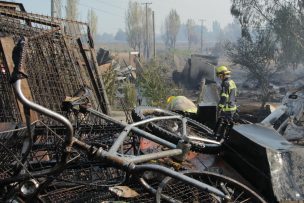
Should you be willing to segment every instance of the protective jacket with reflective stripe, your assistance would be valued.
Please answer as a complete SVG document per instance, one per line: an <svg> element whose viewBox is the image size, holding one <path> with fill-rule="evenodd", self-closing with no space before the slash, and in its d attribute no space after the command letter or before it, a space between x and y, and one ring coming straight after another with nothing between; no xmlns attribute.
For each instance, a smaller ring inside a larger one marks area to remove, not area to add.
<svg viewBox="0 0 304 203"><path fill-rule="evenodd" d="M225 78L222 82L221 87L220 100L218 105L220 109L221 110L225 112L231 112L236 111L237 107L236 106L236 100L237 88L235 83L232 79L228 78Z"/></svg>

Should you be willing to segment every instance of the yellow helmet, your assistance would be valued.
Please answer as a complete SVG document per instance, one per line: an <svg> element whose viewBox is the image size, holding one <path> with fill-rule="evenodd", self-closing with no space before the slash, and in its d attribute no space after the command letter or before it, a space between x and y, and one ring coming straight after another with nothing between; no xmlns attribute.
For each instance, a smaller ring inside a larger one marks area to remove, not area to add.
<svg viewBox="0 0 304 203"><path fill-rule="evenodd" d="M167 102L168 104L172 102L172 100L177 96L171 96L167 98Z"/></svg>
<svg viewBox="0 0 304 203"><path fill-rule="evenodd" d="M222 75L220 74L227 75L231 73L231 71L225 66L220 66L216 68L216 74L217 76Z"/></svg>

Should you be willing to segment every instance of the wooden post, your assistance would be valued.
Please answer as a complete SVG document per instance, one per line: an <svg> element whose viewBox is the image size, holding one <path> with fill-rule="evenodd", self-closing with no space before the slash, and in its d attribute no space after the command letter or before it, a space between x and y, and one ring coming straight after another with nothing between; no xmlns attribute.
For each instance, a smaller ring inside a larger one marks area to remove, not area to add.
<svg viewBox="0 0 304 203"><path fill-rule="evenodd" d="M15 44L12 37L2 37L1 36L0 41L1 48L3 52L4 60L5 64L9 71L10 75L11 75L14 69L14 64L12 58L12 53L15 46ZM26 79L23 79L22 83L21 84L21 88L24 95L28 100L33 101L33 97L32 97L30 88ZM18 106L22 121L24 124L26 121L23 106L16 98ZM36 112L32 111L31 110L31 114L30 121L32 122L38 120L38 116Z"/></svg>

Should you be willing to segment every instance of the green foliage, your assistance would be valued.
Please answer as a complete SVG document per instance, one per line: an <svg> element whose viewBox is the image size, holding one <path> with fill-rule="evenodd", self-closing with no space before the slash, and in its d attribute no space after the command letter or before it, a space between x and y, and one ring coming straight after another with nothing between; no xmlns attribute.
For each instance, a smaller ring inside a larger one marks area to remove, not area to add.
<svg viewBox="0 0 304 203"><path fill-rule="evenodd" d="M287 68L291 65L294 69L299 64L303 64L304 62L303 58L304 48L304 30L303 32L304 23L303 0L294 0L290 1L284 0L232 0L231 14L238 19L242 27L242 36L251 41L251 36L257 28L267 27L267 29L271 29L276 39L276 46L279 48L277 53L279 57L278 64L281 68Z"/></svg>
<svg viewBox="0 0 304 203"><path fill-rule="evenodd" d="M299 33L299 31L303 32L302 29L298 29L303 26L301 23L302 21L301 16L297 15L297 13L294 7L290 5L286 6L283 6L280 10L276 11L275 16L274 23L273 21L274 26L274 30L277 34L277 38L280 43L280 56L279 60L281 69L290 65L294 68L300 63L304 62L303 56L304 52L304 47L302 43L299 43L300 38L304 33Z"/></svg>
<svg viewBox="0 0 304 203"><path fill-rule="evenodd" d="M129 81L125 81L127 82L124 82L123 86L123 90L125 103L127 107L128 108L132 108L136 106L136 89L135 84L133 84Z"/></svg>
<svg viewBox="0 0 304 203"><path fill-rule="evenodd" d="M257 34L252 41L245 37L240 39L237 43L231 43L226 45L226 52L229 58L233 63L238 64L245 68L249 72L252 79L259 81L261 93L262 107L269 99L270 95L269 86L269 82L270 78L276 70L276 66L274 66L274 62L276 59L276 49L275 42L271 30L260 30Z"/></svg>
<svg viewBox="0 0 304 203"><path fill-rule="evenodd" d="M166 106L166 98L172 95L178 95L180 94L180 90L174 85L172 81L167 75L167 74L169 70L169 66L166 65L160 61L156 60L153 60L143 68L143 71L139 74L138 79L138 85L142 92L143 98L144 96L147 100L149 106L150 105L164 107Z"/></svg>
<svg viewBox="0 0 304 203"><path fill-rule="evenodd" d="M111 66L106 72L102 75L106 91L110 104L113 105L114 103L115 98L118 87L118 86L115 81L117 76L116 71L115 72Z"/></svg>

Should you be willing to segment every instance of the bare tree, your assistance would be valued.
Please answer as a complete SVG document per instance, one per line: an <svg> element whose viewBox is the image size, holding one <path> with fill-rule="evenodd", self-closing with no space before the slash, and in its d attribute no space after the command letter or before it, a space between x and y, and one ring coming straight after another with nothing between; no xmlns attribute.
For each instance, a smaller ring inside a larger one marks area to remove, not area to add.
<svg viewBox="0 0 304 203"><path fill-rule="evenodd" d="M61 18L61 11L62 1L60 0L51 0L51 16L54 17Z"/></svg>
<svg viewBox="0 0 304 203"><path fill-rule="evenodd" d="M164 39L166 47L170 49L175 49L176 41L176 39L178 32L179 31L181 22L180 23L180 18L176 10L172 9L169 14L165 19L164 28Z"/></svg>
<svg viewBox="0 0 304 203"><path fill-rule="evenodd" d="M87 18L88 22L93 38L95 38L97 33L97 30L98 18L96 14L93 9L90 9L88 12Z"/></svg>
<svg viewBox="0 0 304 203"><path fill-rule="evenodd" d="M73 20L77 20L78 15L77 6L78 0L67 0L66 11L66 19ZM75 28L76 29L74 25L73 27L73 23L67 23L65 28L65 32L70 33L74 33L76 32Z"/></svg>
<svg viewBox="0 0 304 203"><path fill-rule="evenodd" d="M139 52L141 51L141 47L143 40L144 29L143 28L143 12L142 7L138 4L140 3L130 1L129 3L125 21L126 27L127 40L129 44L130 47L134 50L138 50Z"/></svg>
<svg viewBox="0 0 304 203"><path fill-rule="evenodd" d="M192 19L188 19L186 25L186 33L188 40L188 49L190 50L193 43L197 42L198 38L197 37L197 33L195 31L195 27L196 25L194 20Z"/></svg>
<svg viewBox="0 0 304 203"><path fill-rule="evenodd" d="M76 20L78 15L78 10L77 6L78 0L67 0L66 11L66 18L70 20Z"/></svg>

